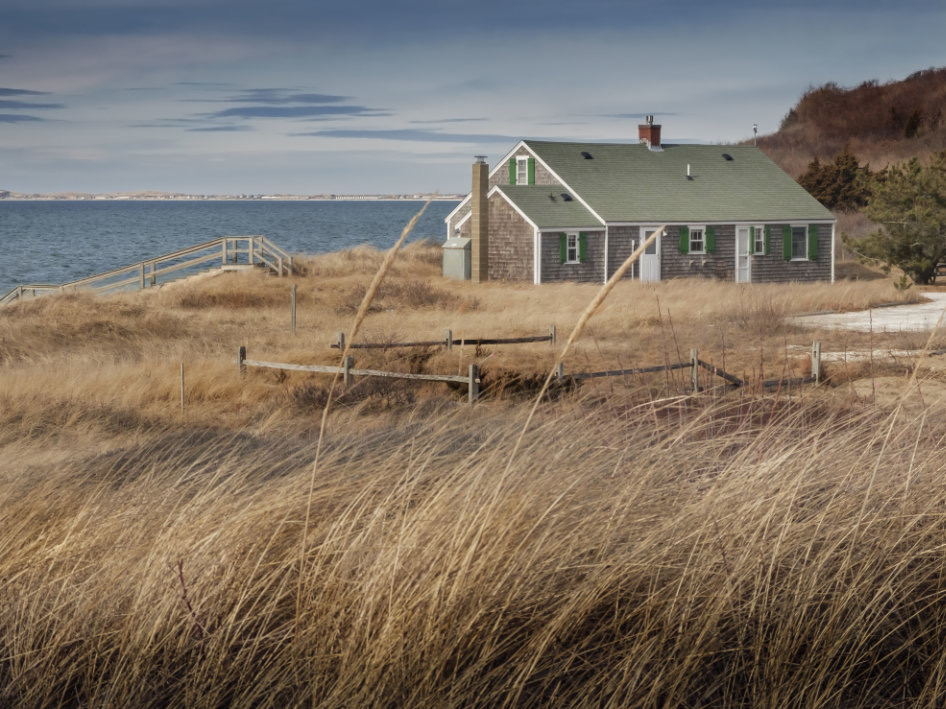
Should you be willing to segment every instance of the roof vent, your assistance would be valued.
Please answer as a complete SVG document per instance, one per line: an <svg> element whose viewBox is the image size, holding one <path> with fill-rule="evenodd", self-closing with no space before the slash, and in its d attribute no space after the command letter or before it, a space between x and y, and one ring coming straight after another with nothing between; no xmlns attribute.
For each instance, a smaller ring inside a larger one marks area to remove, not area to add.
<svg viewBox="0 0 946 709"><path fill-rule="evenodd" d="M566 193L561 193L562 200L568 202L573 201L573 199L570 194Z"/></svg>
<svg viewBox="0 0 946 709"><path fill-rule="evenodd" d="M723 153L722 156L726 161L732 161L734 160L733 156L727 153Z"/></svg>
<svg viewBox="0 0 946 709"><path fill-rule="evenodd" d="M593 157L590 153L586 151L582 151L581 154L584 159L588 160L592 160L594 158Z"/></svg>

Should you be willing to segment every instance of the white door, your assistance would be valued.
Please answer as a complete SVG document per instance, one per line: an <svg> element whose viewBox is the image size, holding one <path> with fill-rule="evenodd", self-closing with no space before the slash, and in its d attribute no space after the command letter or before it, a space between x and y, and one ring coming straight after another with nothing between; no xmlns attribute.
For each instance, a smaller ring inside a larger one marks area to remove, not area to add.
<svg viewBox="0 0 946 709"><path fill-rule="evenodd" d="M646 247L645 251L641 256L639 261L640 265L640 280L644 282L660 282L660 248L661 237L659 234L656 239ZM641 235L642 243L655 232L655 229L641 228Z"/></svg>
<svg viewBox="0 0 946 709"><path fill-rule="evenodd" d="M747 283L751 281L751 233L749 227L736 227L736 234L735 257L736 258L735 273L735 281Z"/></svg>

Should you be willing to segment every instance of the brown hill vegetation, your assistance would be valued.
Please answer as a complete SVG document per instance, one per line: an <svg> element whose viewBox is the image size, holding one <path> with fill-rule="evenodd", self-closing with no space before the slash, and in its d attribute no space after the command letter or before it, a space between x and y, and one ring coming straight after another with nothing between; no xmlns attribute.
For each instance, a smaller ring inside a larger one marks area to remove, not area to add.
<svg viewBox="0 0 946 709"><path fill-rule="evenodd" d="M813 159L829 160L846 148L861 161L875 170L916 157L923 158L946 148L946 68L931 68L914 73L905 79L881 84L876 80L869 80L854 88L843 88L832 82L808 90L784 118L777 133L758 138L758 144L772 159L793 176L798 177Z"/></svg>

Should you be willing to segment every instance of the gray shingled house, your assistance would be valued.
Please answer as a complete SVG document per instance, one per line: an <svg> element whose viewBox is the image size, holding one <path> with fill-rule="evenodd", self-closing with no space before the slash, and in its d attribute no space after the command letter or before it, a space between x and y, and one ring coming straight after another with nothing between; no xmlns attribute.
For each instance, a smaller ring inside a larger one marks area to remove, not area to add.
<svg viewBox="0 0 946 709"><path fill-rule="evenodd" d="M471 238L472 280L573 281L605 281L658 225L668 225L626 277L655 282L678 277L711 277L741 282L834 281L834 216L756 147L737 145L661 145L659 124L640 125L640 143L617 144L522 140L491 170L482 159L473 164L473 190L446 218L448 240Z"/></svg>

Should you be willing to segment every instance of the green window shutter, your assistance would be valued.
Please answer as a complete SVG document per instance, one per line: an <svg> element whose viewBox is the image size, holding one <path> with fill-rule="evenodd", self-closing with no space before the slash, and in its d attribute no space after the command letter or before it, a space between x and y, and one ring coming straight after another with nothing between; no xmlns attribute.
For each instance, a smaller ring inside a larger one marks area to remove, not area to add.
<svg viewBox="0 0 946 709"><path fill-rule="evenodd" d="M808 228L808 244L807 255L809 260L817 260L818 256L818 226L812 223Z"/></svg>
<svg viewBox="0 0 946 709"><path fill-rule="evenodd" d="M516 185L516 181L517 163L515 156L509 159L509 185Z"/></svg>
<svg viewBox="0 0 946 709"><path fill-rule="evenodd" d="M535 185L535 158L528 158L527 164L528 182L529 185Z"/></svg>
<svg viewBox="0 0 946 709"><path fill-rule="evenodd" d="M768 255L770 251L771 226L767 224L764 228L764 249L763 254Z"/></svg>
<svg viewBox="0 0 946 709"><path fill-rule="evenodd" d="M754 255L756 253L755 248L755 227L750 225L750 239L749 252Z"/></svg>
<svg viewBox="0 0 946 709"><path fill-rule="evenodd" d="M710 254L715 253L716 244L715 243L715 228L712 226L707 226L705 233L705 251Z"/></svg>
<svg viewBox="0 0 946 709"><path fill-rule="evenodd" d="M790 261L792 257L792 230L790 225L783 225L782 232L783 260Z"/></svg>
<svg viewBox="0 0 946 709"><path fill-rule="evenodd" d="M582 232L579 235L579 262L583 263L586 261L587 251L587 237L586 233Z"/></svg>
<svg viewBox="0 0 946 709"><path fill-rule="evenodd" d="M679 228L679 252L686 255L689 251L689 229L686 225Z"/></svg>
<svg viewBox="0 0 946 709"><path fill-rule="evenodd" d="M564 232L559 234L560 252L560 263L565 263L567 259L567 236Z"/></svg>

